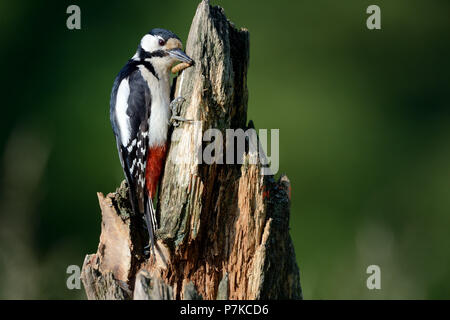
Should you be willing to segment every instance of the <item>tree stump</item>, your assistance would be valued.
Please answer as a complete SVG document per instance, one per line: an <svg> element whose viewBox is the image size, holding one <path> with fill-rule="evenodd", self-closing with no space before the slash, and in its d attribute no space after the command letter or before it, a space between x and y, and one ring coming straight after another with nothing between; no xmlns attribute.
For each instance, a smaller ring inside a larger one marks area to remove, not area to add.
<svg viewBox="0 0 450 320"><path fill-rule="evenodd" d="M159 225L154 259L143 256L143 248L148 240L142 218L133 215L128 200L128 191L125 181L116 192L105 196L98 194L102 217L102 229L97 253L86 256L81 275L88 299L302 299L300 277L289 232L290 182L284 175L277 182L272 175L262 175L263 166L257 156L248 150L242 157L242 164L198 163L197 158L203 147L202 135L208 128L217 128L225 135L226 129L247 129L247 109L248 93L246 81L249 58L249 32L244 29L238 30L225 16L223 9L209 6L209 1L203 0L198 7L187 39L186 52L196 62L195 66L182 71L176 82L175 94L186 99L181 111L183 118L196 120L200 126L187 122L180 125L181 135L173 133L159 193L157 209ZM178 159L190 159L190 161L175 161Z"/></svg>

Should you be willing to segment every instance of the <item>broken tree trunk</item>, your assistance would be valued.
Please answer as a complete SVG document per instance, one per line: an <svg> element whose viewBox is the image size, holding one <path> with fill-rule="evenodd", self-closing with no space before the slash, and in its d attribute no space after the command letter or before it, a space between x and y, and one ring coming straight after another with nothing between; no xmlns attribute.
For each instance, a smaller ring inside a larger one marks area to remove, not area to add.
<svg viewBox="0 0 450 320"><path fill-rule="evenodd" d="M186 51L196 62L195 66L184 70L177 80L175 95L186 98L181 111L183 117L198 121L194 123L185 122L173 133L159 193L157 213L159 222L155 259L143 256L143 247L147 241L142 219L131 214L125 182L117 191L106 196L98 194L102 215L102 229L97 253L86 257L83 267L82 278L88 299L302 299L299 274L289 230L290 185L286 175L275 181L273 176L261 174L262 166L257 156L248 150L242 157L242 164L201 164L202 136L207 129L216 128L225 136L226 129L247 129L247 105L248 95L246 82L249 57L249 35L246 29L237 30L226 18L221 8L212 6L205 0L200 3L194 17L187 42ZM217 152L217 160L221 154Z"/></svg>

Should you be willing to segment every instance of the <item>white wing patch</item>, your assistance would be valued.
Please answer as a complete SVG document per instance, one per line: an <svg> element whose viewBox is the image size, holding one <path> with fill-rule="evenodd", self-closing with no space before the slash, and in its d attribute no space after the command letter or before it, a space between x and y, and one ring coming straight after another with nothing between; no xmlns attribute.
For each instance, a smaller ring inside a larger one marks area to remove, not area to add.
<svg viewBox="0 0 450 320"><path fill-rule="evenodd" d="M130 126L129 117L126 112L128 108L128 98L130 93L130 89L128 79L126 78L121 81L117 93L115 108L117 121L119 128L120 136L122 145L126 147L128 145L130 138Z"/></svg>

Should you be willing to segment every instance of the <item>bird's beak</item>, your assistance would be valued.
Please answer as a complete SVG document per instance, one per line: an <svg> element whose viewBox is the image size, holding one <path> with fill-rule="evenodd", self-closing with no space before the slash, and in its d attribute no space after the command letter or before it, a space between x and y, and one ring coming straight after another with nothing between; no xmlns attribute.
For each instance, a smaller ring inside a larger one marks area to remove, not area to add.
<svg viewBox="0 0 450 320"><path fill-rule="evenodd" d="M178 49L172 49L168 51L169 55L178 60L182 62L188 63L190 66L194 65L194 61L188 56L182 50L177 48Z"/></svg>

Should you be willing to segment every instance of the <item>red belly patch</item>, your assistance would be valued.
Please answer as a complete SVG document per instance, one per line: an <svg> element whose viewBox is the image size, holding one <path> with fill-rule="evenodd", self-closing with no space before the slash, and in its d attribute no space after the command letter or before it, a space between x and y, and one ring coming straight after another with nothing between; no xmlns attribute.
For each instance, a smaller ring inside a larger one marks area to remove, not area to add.
<svg viewBox="0 0 450 320"><path fill-rule="evenodd" d="M154 146L149 148L146 165L146 186L148 194L151 200L155 196L156 190L159 180L163 167L164 162L166 155L166 145L161 146Z"/></svg>

